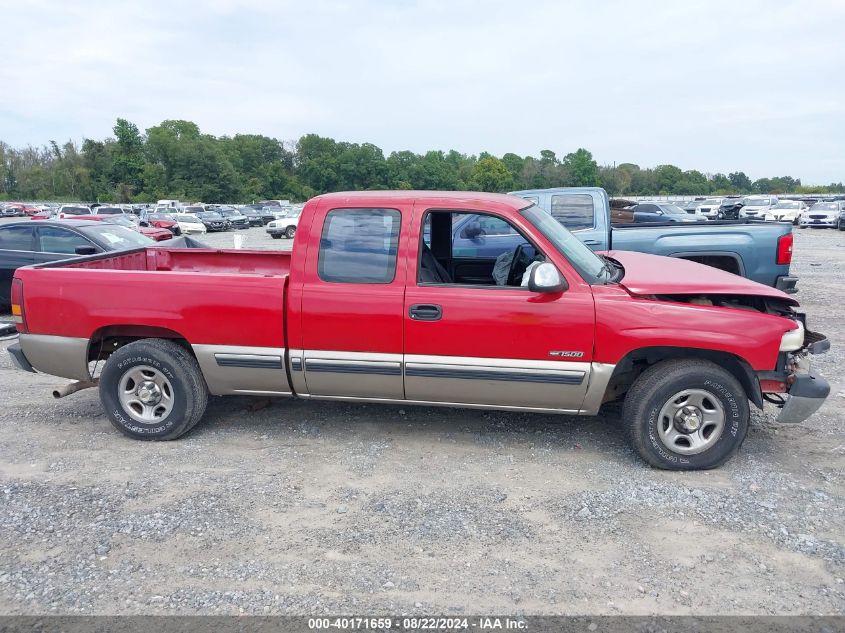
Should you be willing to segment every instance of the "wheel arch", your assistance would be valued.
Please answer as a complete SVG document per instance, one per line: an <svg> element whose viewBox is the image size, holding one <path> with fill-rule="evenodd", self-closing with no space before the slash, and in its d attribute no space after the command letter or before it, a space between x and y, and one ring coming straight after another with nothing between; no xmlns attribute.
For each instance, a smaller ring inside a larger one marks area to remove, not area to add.
<svg viewBox="0 0 845 633"><path fill-rule="evenodd" d="M192 355L196 355L186 337L173 329L146 325L126 324L114 324L98 328L89 339L88 352L88 361L104 360L119 348L131 342L144 339L162 339L171 340L179 345Z"/></svg>
<svg viewBox="0 0 845 633"><path fill-rule="evenodd" d="M728 352L698 348L666 346L655 346L635 349L630 351L616 364L606 387L603 401L607 402L616 399L627 391L642 371L662 361L680 359L697 359L708 360L725 369L737 379L743 388L749 400L759 409L763 409L763 400L758 377L748 362L739 356Z"/></svg>

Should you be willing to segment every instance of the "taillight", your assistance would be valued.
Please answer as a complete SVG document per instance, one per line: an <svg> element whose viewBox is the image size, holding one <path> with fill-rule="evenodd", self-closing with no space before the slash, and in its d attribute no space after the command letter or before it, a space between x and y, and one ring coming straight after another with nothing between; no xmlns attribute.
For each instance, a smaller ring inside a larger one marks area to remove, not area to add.
<svg viewBox="0 0 845 633"><path fill-rule="evenodd" d="M779 265L787 265L791 264L793 247L793 236L791 233L778 238L776 263Z"/></svg>
<svg viewBox="0 0 845 633"><path fill-rule="evenodd" d="M11 309L14 321L19 332L23 333L27 332L26 318L24 308L23 285L22 280L16 278L12 280L11 291Z"/></svg>

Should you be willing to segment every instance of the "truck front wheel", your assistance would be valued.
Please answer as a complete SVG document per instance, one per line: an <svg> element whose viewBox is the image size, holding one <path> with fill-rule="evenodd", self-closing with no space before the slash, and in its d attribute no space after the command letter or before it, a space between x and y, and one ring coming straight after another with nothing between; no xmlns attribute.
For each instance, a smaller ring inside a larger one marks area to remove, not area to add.
<svg viewBox="0 0 845 633"><path fill-rule="evenodd" d="M207 387L197 362L184 348L171 341L160 339L143 339L128 344L115 351L108 359L100 377L99 386L101 403L113 426L128 437L143 440L167 440L176 439L191 429L201 418L206 408L208 397Z"/></svg>
<svg viewBox="0 0 845 633"><path fill-rule="evenodd" d="M626 396L623 411L623 421L631 446L646 462L655 467L672 470L698 470L719 467L737 452L747 433L750 415L747 395L735 377L715 363L698 359L685 359L660 362L646 370L636 381Z"/></svg>

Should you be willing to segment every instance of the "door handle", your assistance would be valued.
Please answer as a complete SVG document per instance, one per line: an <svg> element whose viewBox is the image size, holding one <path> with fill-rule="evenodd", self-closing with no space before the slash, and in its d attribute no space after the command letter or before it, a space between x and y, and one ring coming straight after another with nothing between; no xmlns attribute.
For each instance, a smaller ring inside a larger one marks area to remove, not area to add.
<svg viewBox="0 0 845 633"><path fill-rule="evenodd" d="M583 243L590 246L598 245L602 244L599 241L595 240L584 240Z"/></svg>
<svg viewBox="0 0 845 633"><path fill-rule="evenodd" d="M441 319L442 315L442 309L440 305L430 304L415 304L410 306L409 311L409 315L411 319L421 321L436 321Z"/></svg>

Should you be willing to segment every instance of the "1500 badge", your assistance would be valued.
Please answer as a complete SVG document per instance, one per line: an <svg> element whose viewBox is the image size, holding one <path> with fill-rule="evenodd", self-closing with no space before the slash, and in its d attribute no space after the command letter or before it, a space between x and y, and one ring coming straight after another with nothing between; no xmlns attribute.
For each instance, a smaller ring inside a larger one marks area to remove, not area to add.
<svg viewBox="0 0 845 633"><path fill-rule="evenodd" d="M548 355L553 357L574 358L581 358L584 356L584 352L580 351L550 351Z"/></svg>

